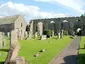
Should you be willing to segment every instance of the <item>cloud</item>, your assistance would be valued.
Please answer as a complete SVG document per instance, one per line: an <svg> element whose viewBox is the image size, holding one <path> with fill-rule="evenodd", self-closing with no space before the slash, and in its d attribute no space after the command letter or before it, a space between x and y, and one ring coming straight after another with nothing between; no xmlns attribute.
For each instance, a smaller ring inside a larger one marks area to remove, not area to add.
<svg viewBox="0 0 85 64"><path fill-rule="evenodd" d="M16 4L18 3L6 2L8 3L5 3L1 5L0 6L0 16L8 16L12 15L21 14L25 15L28 20L28 16L30 19L43 18L52 18L56 17L54 18L59 17L68 17L70 15L66 14L60 14L62 13L58 14L51 12L43 12L39 10L41 9L37 6L23 5L25 4L20 3Z"/></svg>
<svg viewBox="0 0 85 64"><path fill-rule="evenodd" d="M82 9L85 5L84 0L34 0L37 1L42 2L55 3L57 4L58 2L60 4L68 7L76 10L77 11L81 13L84 13L84 10Z"/></svg>

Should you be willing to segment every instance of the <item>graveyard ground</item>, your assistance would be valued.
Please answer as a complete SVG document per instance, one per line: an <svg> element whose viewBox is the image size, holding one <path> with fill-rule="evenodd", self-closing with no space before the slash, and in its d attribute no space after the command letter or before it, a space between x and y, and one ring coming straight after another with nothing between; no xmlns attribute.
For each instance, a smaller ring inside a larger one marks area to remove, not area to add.
<svg viewBox="0 0 85 64"><path fill-rule="evenodd" d="M85 64L85 50L84 46L85 42L85 36L83 36L80 43L80 47L78 57L78 64Z"/></svg>
<svg viewBox="0 0 85 64"><path fill-rule="evenodd" d="M20 42L21 48L19 54L21 56L25 57L25 58L28 62L30 64L48 64L60 51L61 53L61 49L62 51L69 43L70 45L70 43L72 39L68 36L64 36L63 38L59 39L56 38L58 37L54 37L50 39L44 40L35 39L29 40L22 40L18 42ZM35 53L36 54L38 53L41 54L37 57L34 57ZM47 51L43 52L38 52L41 50L44 49Z"/></svg>
<svg viewBox="0 0 85 64"><path fill-rule="evenodd" d="M6 44L7 42L7 46L4 48L0 49L0 64L4 64L4 62L6 58L8 52L9 46L9 40L7 38Z"/></svg>

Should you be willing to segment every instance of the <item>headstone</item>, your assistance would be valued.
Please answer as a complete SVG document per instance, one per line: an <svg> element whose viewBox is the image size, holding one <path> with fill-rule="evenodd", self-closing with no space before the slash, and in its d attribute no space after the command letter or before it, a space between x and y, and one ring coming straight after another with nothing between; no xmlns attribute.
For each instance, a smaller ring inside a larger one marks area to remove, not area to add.
<svg viewBox="0 0 85 64"><path fill-rule="evenodd" d="M30 24L30 29L28 37L30 37L27 39L32 39L33 31L33 21L31 21Z"/></svg>
<svg viewBox="0 0 85 64"><path fill-rule="evenodd" d="M54 31L52 31L52 38L54 35Z"/></svg>
<svg viewBox="0 0 85 64"><path fill-rule="evenodd" d="M8 32L7 35L7 37L10 37L10 32Z"/></svg>
<svg viewBox="0 0 85 64"><path fill-rule="evenodd" d="M38 33L36 31L35 36L36 39L38 37Z"/></svg>
<svg viewBox="0 0 85 64"><path fill-rule="evenodd" d="M28 39L32 39L32 34L33 33L29 32L28 37Z"/></svg>
<svg viewBox="0 0 85 64"><path fill-rule="evenodd" d="M13 43L11 47L12 53L10 60L11 61L16 59L18 55L18 53L20 49L20 44L16 42L14 43Z"/></svg>
<svg viewBox="0 0 85 64"><path fill-rule="evenodd" d="M40 22L38 24L38 31L40 35L40 37L43 33L43 24L44 23Z"/></svg>
<svg viewBox="0 0 85 64"><path fill-rule="evenodd" d="M25 39L27 39L28 35L27 31L25 31Z"/></svg>
<svg viewBox="0 0 85 64"><path fill-rule="evenodd" d="M12 30L11 33L10 45L11 45L16 42L17 42L17 38L18 40L17 35L17 34L16 30Z"/></svg>
<svg viewBox="0 0 85 64"><path fill-rule="evenodd" d="M63 38L63 35L64 30L63 29L61 33L63 33L60 35L62 35Z"/></svg>
<svg viewBox="0 0 85 64"><path fill-rule="evenodd" d="M4 33L0 32L0 50L3 46L3 35L2 34Z"/></svg>
<svg viewBox="0 0 85 64"><path fill-rule="evenodd" d="M61 33L59 31L58 36L59 40L61 37Z"/></svg>
<svg viewBox="0 0 85 64"><path fill-rule="evenodd" d="M4 37L3 42L3 47L6 47L6 39Z"/></svg>
<svg viewBox="0 0 85 64"><path fill-rule="evenodd" d="M41 40L46 40L47 35L42 35L41 38Z"/></svg>

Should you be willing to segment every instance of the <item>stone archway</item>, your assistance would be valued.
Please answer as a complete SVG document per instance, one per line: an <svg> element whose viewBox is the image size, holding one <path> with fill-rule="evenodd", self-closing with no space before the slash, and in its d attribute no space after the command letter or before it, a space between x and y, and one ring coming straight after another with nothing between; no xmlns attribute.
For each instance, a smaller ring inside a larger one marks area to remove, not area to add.
<svg viewBox="0 0 85 64"><path fill-rule="evenodd" d="M43 22L38 22L37 26L38 32L40 36L43 34Z"/></svg>

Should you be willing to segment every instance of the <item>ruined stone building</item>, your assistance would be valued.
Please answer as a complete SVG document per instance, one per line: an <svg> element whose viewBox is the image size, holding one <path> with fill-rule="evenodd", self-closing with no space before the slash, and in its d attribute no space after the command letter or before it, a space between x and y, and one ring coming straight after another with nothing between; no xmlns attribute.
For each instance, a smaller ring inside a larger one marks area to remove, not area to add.
<svg viewBox="0 0 85 64"><path fill-rule="evenodd" d="M9 31L10 32L13 30L17 30L18 37L21 37L22 35L22 39L24 37L24 33L26 30L26 28L27 24L25 19L23 15L17 15L13 16L9 16L1 18L0 19L0 32L4 32L6 35Z"/></svg>
<svg viewBox="0 0 85 64"><path fill-rule="evenodd" d="M62 30L67 30L69 34L72 34L73 30L76 34L77 29L80 28L81 30L81 34L84 35L85 35L85 17L67 17L63 18L56 18L42 19L35 19L30 21L30 25L31 29L29 30L34 33L32 34L35 34L35 32L39 32L39 28L41 32L39 33L42 34L43 34L43 31L47 29L55 30L54 31L55 35L56 34ZM53 22L53 23L50 22L54 21ZM32 25L34 27L31 27Z"/></svg>

